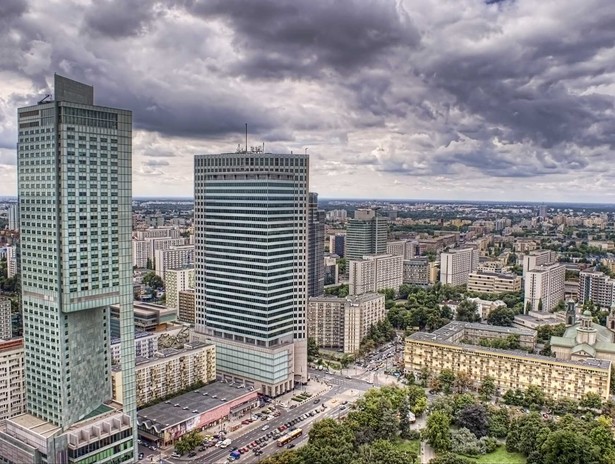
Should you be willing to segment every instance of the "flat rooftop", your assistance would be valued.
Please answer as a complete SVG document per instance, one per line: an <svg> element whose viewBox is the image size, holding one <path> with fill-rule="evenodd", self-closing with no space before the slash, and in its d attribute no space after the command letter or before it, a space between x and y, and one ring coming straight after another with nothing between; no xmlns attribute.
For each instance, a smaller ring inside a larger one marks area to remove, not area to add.
<svg viewBox="0 0 615 464"><path fill-rule="evenodd" d="M173 398L167 402L162 402L152 406L142 409L137 412L138 420L139 424L149 421L151 425L158 424L162 426L161 430L168 427L185 421L191 418L197 417L204 412L215 409L223 404L237 399L253 392L247 388L235 387L222 382L215 382L198 389ZM173 406L176 404L180 406Z"/></svg>
<svg viewBox="0 0 615 464"><path fill-rule="evenodd" d="M213 346L213 344L199 341L193 341L184 345L184 348L179 349L175 348L162 348L158 349L153 357L149 358L138 356L136 358L136 367L144 364L153 363L179 355L185 354L196 351L208 346ZM121 366L116 365L111 368L113 372L121 371Z"/></svg>
<svg viewBox="0 0 615 464"><path fill-rule="evenodd" d="M431 333L419 332L412 335L423 335L427 336L429 340L436 341L447 342L454 335L461 331L470 330L478 330L510 335L514 335L535 336L536 332L534 330L509 327L503 327L477 323L461 322L454 321Z"/></svg>
<svg viewBox="0 0 615 464"><path fill-rule="evenodd" d="M30 432L46 438L50 437L61 431L61 427L27 413L10 418L9 421Z"/></svg>

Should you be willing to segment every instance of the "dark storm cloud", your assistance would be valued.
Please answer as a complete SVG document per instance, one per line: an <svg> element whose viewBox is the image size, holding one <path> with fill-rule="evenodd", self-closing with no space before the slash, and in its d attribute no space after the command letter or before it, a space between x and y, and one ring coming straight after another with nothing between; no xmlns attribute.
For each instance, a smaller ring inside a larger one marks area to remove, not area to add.
<svg viewBox="0 0 615 464"><path fill-rule="evenodd" d="M235 70L249 76L277 79L287 77L302 78L326 75L327 70L334 70L343 75L351 74L355 69L373 64L397 47L416 47L420 40L420 36L410 17L393 2L376 2L368 0L354 0L340 3L328 0L316 0L308 2L299 2L292 0L255 0L248 2L237 0L204 0L186 3L186 9L205 18L220 18L232 28L236 47L245 53L245 57Z"/></svg>
<svg viewBox="0 0 615 464"><path fill-rule="evenodd" d="M9 23L16 18L19 17L25 13L27 9L27 2L24 0L3 0L0 4L0 27Z"/></svg>
<svg viewBox="0 0 615 464"><path fill-rule="evenodd" d="M122 38L139 35L145 32L150 23L155 17L154 9L157 3L150 0L131 0L129 4L124 0L97 0L93 7L89 8L85 14L83 32L87 34L92 34L96 36L105 36L111 38ZM129 6L129 12L125 9Z"/></svg>

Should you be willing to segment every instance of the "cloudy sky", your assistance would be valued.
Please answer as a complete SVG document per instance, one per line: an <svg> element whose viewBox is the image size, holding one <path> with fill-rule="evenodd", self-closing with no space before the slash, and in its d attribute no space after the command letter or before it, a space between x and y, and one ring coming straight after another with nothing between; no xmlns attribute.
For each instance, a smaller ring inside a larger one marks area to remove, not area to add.
<svg viewBox="0 0 615 464"><path fill-rule="evenodd" d="M191 196L193 154L234 151L243 140L244 123L249 125L251 145L265 144L266 151L307 151L311 156L311 189L328 198L397 198L615 202L615 6L612 0L177 0L0 0L0 196L16 193L16 108L34 103L49 92L54 72L94 85L96 102L134 110L134 195Z"/></svg>

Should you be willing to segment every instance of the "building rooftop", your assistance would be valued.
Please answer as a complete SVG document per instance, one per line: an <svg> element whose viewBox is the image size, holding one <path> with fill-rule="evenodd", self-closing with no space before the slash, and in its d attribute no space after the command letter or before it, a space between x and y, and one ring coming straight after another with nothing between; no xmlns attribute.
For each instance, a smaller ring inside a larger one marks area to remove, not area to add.
<svg viewBox="0 0 615 464"><path fill-rule="evenodd" d="M235 386L221 382L215 382L193 391L183 394L172 399L143 409L137 412L137 421L140 425L144 424L150 428L158 426L158 432L168 427L185 421L191 418L195 418L204 412L212 410L228 402L233 401L245 395L251 394L253 390L239 386Z"/></svg>
<svg viewBox="0 0 615 464"><path fill-rule="evenodd" d="M45 438L51 437L60 431L61 431L61 428L47 421L26 413L10 418L9 421L26 430L33 434L35 434Z"/></svg>
<svg viewBox="0 0 615 464"><path fill-rule="evenodd" d="M412 336L422 334L427 336L432 340L445 342L449 340L456 334L467 329L478 330L511 335L518 335L533 336L537 333L533 330L517 328L496 326L484 324L454 321L431 333L417 332Z"/></svg>

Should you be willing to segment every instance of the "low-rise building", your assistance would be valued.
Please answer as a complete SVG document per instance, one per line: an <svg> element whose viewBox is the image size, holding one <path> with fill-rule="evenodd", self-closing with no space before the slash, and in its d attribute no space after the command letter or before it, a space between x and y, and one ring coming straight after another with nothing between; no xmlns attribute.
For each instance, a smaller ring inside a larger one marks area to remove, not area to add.
<svg viewBox="0 0 615 464"><path fill-rule="evenodd" d="M149 332L166 328L166 325L177 320L177 309L170 309L165 306L149 303L139 302L135 301L133 304L135 330L140 331L145 331ZM118 305L110 305L110 319L111 337L120 337L119 320L120 309Z"/></svg>
<svg viewBox="0 0 615 464"><path fill-rule="evenodd" d="M376 293L366 293L361 295L344 298L332 297L318 297L310 298L308 308L308 336L314 338L318 346L326 349L341 350L345 353L353 353L359 350L361 340L368 334L371 326L384 319L386 315L384 295Z"/></svg>
<svg viewBox="0 0 615 464"><path fill-rule="evenodd" d="M510 293L520 292L521 288L521 277L513 274L507 274L491 272L484 272L478 271L469 274L467 286L467 290L476 292L493 294Z"/></svg>
<svg viewBox="0 0 615 464"><path fill-rule="evenodd" d="M135 371L136 377L137 407L141 407L146 404L158 399L171 396L192 385L199 384L206 384L216 380L216 367L215 346L211 344L193 342L189 344L185 344L183 349L168 348L159 350L152 358L137 358ZM123 380L120 366L113 366L112 371L112 384L113 398L117 401L121 401L123 389Z"/></svg>
<svg viewBox="0 0 615 464"><path fill-rule="evenodd" d="M526 389L530 386L537 386L548 396L554 398L570 398L578 400L588 393L595 393L605 400L609 398L611 370L611 360L588 359L581 361L572 361L531 354L523 351L498 349L459 343L466 336L464 328L452 323L432 333L417 332L406 338L404 357L406 371L419 375L426 373L434 379L445 369L451 370L454 374L466 373L477 387L487 377L492 378L501 394L510 389Z"/></svg>
<svg viewBox="0 0 615 464"><path fill-rule="evenodd" d="M482 320L486 320L492 311L493 311L499 307L504 307L507 305L501 300L495 300L493 301L489 300L485 300L478 298L468 298L469 301L476 303L478 313L481 319ZM455 309L456 312L456 306Z"/></svg>
<svg viewBox="0 0 615 464"><path fill-rule="evenodd" d="M172 445L185 434L194 430L200 431L241 417L259 405L258 395L257 391L244 385L230 385L219 381L175 397L163 402L139 410L137 414L138 431L140 439L160 447Z"/></svg>

